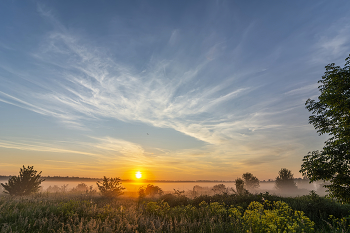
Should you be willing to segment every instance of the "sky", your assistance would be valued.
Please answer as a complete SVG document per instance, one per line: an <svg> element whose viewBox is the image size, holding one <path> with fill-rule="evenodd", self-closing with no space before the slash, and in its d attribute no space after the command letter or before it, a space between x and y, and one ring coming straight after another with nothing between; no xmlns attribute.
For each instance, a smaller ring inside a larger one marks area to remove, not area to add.
<svg viewBox="0 0 350 233"><path fill-rule="evenodd" d="M317 81L321 79L327 64L332 63L343 66L350 51L350 1L201 1L132 1L0 1L0 175L17 175L21 166L33 166L45 176L118 177L131 180L139 170L145 179L170 180L233 180L248 171L262 180L276 178L281 167L290 169L295 177L302 177L299 172L303 157L310 151L321 150L328 135L319 136L308 120L310 114L304 106L307 98L316 99L319 94Z"/></svg>

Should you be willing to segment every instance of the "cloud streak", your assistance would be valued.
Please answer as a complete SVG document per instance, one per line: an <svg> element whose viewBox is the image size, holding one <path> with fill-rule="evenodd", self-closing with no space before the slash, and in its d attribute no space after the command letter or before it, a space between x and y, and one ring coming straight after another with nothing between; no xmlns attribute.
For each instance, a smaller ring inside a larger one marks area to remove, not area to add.
<svg viewBox="0 0 350 233"><path fill-rule="evenodd" d="M25 143L11 141L5 140L0 140L0 148L17 149L17 150L32 151L48 152L59 153L78 154L93 156L98 156L98 154L81 151L72 150L59 148L57 146L51 145L44 145L33 142L29 142Z"/></svg>

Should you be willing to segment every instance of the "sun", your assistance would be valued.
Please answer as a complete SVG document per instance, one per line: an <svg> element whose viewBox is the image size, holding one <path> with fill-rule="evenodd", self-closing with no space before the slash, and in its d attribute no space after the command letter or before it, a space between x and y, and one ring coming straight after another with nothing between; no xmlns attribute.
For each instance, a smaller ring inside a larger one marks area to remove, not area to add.
<svg viewBox="0 0 350 233"><path fill-rule="evenodd" d="M139 170L136 174L136 178L139 179L143 176L142 175L140 171Z"/></svg>

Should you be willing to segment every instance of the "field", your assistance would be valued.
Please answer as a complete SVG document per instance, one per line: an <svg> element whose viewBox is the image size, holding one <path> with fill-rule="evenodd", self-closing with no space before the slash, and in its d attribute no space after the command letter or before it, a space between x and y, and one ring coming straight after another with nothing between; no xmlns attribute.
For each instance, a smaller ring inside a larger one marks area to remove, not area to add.
<svg viewBox="0 0 350 233"><path fill-rule="evenodd" d="M342 204L319 196L314 193L305 196L289 198L266 194L257 194L237 195L219 194L212 196L200 196L193 198L188 198L180 194L168 194L151 198L135 198L122 196L112 199L103 197L96 193L41 193L26 197L20 197L0 196L0 232L350 232L349 222L350 210L350 205Z"/></svg>

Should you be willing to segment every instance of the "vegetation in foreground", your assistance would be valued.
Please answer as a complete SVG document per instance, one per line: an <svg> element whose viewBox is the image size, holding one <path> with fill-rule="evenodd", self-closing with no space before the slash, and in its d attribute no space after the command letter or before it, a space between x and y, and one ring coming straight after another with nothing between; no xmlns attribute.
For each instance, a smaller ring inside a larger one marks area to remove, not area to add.
<svg viewBox="0 0 350 233"><path fill-rule="evenodd" d="M320 197L314 193L306 196L291 198L286 198L264 194L248 194L244 195L234 194L219 194L212 196L200 196L190 199L180 194L168 194L156 197L132 198L109 198L93 193L75 194L51 193L42 193L24 197L4 196L0 197L0 232L350 232L350 206L346 204L341 204L326 198Z"/></svg>

